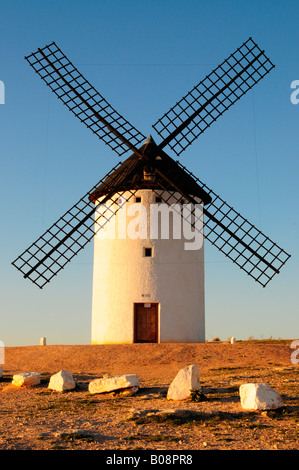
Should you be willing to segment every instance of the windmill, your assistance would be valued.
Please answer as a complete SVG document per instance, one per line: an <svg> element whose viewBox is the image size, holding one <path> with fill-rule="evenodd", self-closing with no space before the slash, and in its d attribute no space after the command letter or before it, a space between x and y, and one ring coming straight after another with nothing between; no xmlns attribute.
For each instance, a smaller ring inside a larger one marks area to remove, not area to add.
<svg viewBox="0 0 299 470"><path fill-rule="evenodd" d="M196 251L186 250L182 241L175 238L156 240L150 237L129 239L104 239L100 235L116 220L119 227L122 208L120 197L127 204L142 204L149 209L152 203L178 207L189 205L193 229L198 219L195 208L202 207L201 217L204 221L204 237L243 271L264 287L278 273L290 256L241 215L179 162L172 159L163 149L168 146L176 155L180 154L227 110L275 67L257 44L249 38L156 122L153 127L162 140L158 145L151 136L147 138L116 111L79 72L54 42L26 57L29 64L73 114L106 144L120 156L130 151L131 156L113 168L70 209L12 263L26 277L41 289L94 238L94 257L92 335L92 343L131 342L193 342L204 341L204 264L203 247Z"/></svg>

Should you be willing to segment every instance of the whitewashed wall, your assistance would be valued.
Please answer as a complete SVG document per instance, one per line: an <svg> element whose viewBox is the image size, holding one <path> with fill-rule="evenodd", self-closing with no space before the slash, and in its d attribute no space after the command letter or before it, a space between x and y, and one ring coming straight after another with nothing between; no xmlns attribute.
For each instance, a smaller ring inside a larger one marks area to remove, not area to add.
<svg viewBox="0 0 299 470"><path fill-rule="evenodd" d="M94 241L94 260L92 314L92 344L125 343L132 343L134 339L134 303L159 303L159 342L205 342L204 283L204 246L199 250L185 250L186 239L132 239L128 237L124 239L110 238L102 239L96 235ZM142 219L145 227L149 234L150 204L155 203L155 193L150 190L140 190L135 194L142 197L142 204L146 210L148 217ZM138 212L127 217L127 230L132 229L138 217ZM126 207L127 213L141 205L132 206L135 202L135 198L131 198ZM150 258L144 257L144 247L152 247L154 256ZM117 232L120 217L124 217L124 211L119 211L115 216L115 227ZM137 232L141 227L136 226Z"/></svg>

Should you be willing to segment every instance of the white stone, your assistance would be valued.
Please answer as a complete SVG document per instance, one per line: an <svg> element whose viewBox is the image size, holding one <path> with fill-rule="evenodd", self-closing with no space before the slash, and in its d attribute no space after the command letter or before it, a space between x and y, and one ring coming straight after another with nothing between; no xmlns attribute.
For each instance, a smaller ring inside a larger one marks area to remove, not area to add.
<svg viewBox="0 0 299 470"><path fill-rule="evenodd" d="M231 344L235 344L236 343L236 339L234 336L230 338L232 339L230 340Z"/></svg>
<svg viewBox="0 0 299 470"><path fill-rule="evenodd" d="M268 384L264 383L248 383L240 386L239 391L240 395L241 405L244 409L261 410L266 410L275 409L279 408L283 406L283 401L279 393L272 389Z"/></svg>
<svg viewBox="0 0 299 470"><path fill-rule="evenodd" d="M50 379L49 383L48 388L57 391L62 391L74 389L76 385L71 372L69 371L61 370L61 371L51 376Z"/></svg>
<svg viewBox="0 0 299 470"><path fill-rule="evenodd" d="M115 390L128 389L132 389L136 392L140 387L140 383L138 377L134 374L130 374L128 375L122 375L110 377L106 377L92 380L89 384L89 392L93 394L98 393L103 393L110 392Z"/></svg>
<svg viewBox="0 0 299 470"><path fill-rule="evenodd" d="M191 397L191 390L201 390L201 386L199 380L199 372L196 364L187 366L186 368L180 370L170 385L167 394L167 399L172 400L183 400L187 399Z"/></svg>
<svg viewBox="0 0 299 470"><path fill-rule="evenodd" d="M45 337L41 337L40 340L40 345L46 345L46 338Z"/></svg>
<svg viewBox="0 0 299 470"><path fill-rule="evenodd" d="M40 383L41 378L41 374L36 372L29 372L25 373L21 373L14 375L13 376L12 384L20 387L22 386L26 386L28 387L36 385Z"/></svg>

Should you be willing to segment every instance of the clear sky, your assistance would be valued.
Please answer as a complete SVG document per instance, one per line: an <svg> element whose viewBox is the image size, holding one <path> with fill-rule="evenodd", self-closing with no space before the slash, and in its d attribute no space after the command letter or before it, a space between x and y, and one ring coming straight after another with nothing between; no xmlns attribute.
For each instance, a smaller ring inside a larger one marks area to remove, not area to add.
<svg viewBox="0 0 299 470"><path fill-rule="evenodd" d="M1 284L0 339L7 346L38 344L41 336L46 336L48 344L90 344L91 322L92 263L93 247L92 242L43 291L24 278L10 263L84 194L119 161L119 157L76 119L46 86L24 59L26 55L54 41L112 106L142 132L160 141L151 126L209 72L251 36L271 59L276 67L257 86L231 108L180 156L179 160L225 200L293 256L280 273L264 289L206 242L206 336L209 341L215 337L225 340L232 336L238 338L299 338L298 303L298 248L299 106L291 103L291 82L299 79L299 0L213 0L114 0L60 1L2 0L0 4L0 80L5 84L5 104L0 104L1 168L1 253L0 276Z"/></svg>

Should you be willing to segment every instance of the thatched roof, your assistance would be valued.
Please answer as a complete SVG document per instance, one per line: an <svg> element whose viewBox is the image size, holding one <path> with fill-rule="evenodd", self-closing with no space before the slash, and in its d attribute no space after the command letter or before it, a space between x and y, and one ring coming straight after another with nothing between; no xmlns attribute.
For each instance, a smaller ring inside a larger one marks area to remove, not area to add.
<svg viewBox="0 0 299 470"><path fill-rule="evenodd" d="M163 189L171 191L176 191L179 189L182 194L200 198L206 204L211 203L211 196L203 190L191 176L163 151L159 150L152 138L150 136L145 143L138 151L145 157L141 158L134 153L122 163L88 198L93 202L100 197L105 195L109 192L115 190L115 192L140 189ZM144 175L155 175L153 179Z"/></svg>

